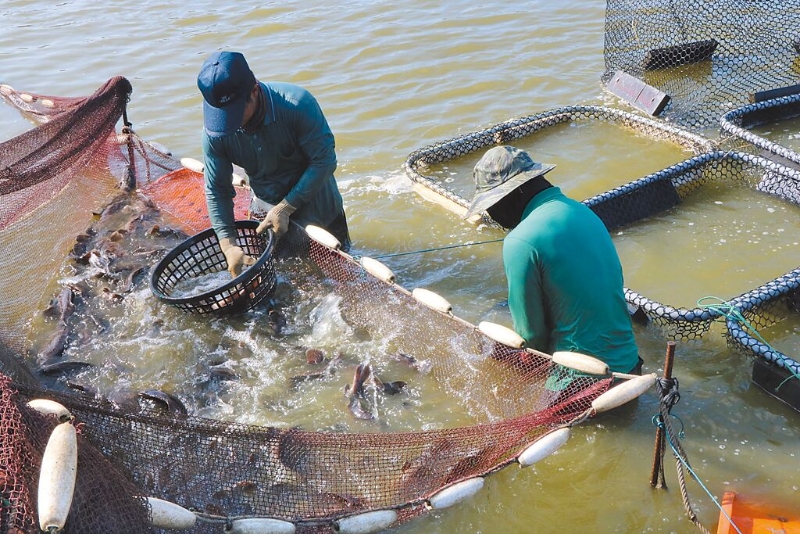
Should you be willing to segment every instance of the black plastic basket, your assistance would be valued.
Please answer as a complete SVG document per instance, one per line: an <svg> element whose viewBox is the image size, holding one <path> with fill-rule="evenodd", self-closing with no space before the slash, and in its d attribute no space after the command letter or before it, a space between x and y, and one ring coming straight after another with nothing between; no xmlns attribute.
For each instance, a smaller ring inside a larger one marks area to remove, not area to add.
<svg viewBox="0 0 800 534"><path fill-rule="evenodd" d="M255 232L260 222L252 220L236 221L238 244L246 254L258 259L254 265L246 269L237 277L211 291L186 297L173 297L172 293L179 282L188 278L226 270L228 266L215 232L210 228L190 237L172 250L160 261L152 273L150 282L152 293L162 301L183 310L200 314L230 315L243 312L253 308L274 292L276 285L276 274L272 258L275 238L272 230L259 235Z"/></svg>

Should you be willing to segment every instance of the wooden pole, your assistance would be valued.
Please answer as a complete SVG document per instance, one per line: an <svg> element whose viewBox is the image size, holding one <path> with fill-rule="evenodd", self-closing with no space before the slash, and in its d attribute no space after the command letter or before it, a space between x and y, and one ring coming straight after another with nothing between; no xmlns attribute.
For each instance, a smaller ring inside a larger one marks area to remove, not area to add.
<svg viewBox="0 0 800 534"><path fill-rule="evenodd" d="M661 471L662 461L662 452L664 440L664 433L663 428L659 426L656 430L656 434L654 450L654 456L650 483L652 487L658 487L658 476ZM676 343L668 340L664 366L663 378L668 379L672 379L672 371L674 359L675 347Z"/></svg>

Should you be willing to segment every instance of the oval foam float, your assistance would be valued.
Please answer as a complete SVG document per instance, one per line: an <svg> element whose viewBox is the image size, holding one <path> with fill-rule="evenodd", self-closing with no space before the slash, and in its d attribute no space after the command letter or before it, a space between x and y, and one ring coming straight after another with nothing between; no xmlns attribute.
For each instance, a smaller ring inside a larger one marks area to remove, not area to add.
<svg viewBox="0 0 800 534"><path fill-rule="evenodd" d="M31 103L36 100L35 99L32 95L26 93L22 93L18 96L25 102L27 103Z"/></svg>
<svg viewBox="0 0 800 534"><path fill-rule="evenodd" d="M477 493L484 485L484 481L483 477L477 477L468 479L453 485L438 492L428 500L430 508L435 509L441 509L446 508L463 501Z"/></svg>
<svg viewBox="0 0 800 534"><path fill-rule="evenodd" d="M607 411L622 405L640 396L655 384L657 377L655 373L640 376L628 380L613 387L595 399L592 403L592 408L599 413Z"/></svg>
<svg viewBox="0 0 800 534"><path fill-rule="evenodd" d="M609 369L606 363L594 357L575 352L565 351L555 351L552 356L554 362L564 366L586 374L604 376L609 374Z"/></svg>
<svg viewBox="0 0 800 534"><path fill-rule="evenodd" d="M359 262L365 270L377 278L388 283L394 283L395 279L395 274L385 265L379 261L368 257L362 257Z"/></svg>
<svg viewBox="0 0 800 534"><path fill-rule="evenodd" d="M306 233L314 240L332 249L338 249L342 246L338 239L326 230L318 226L312 225L307 225L305 228Z"/></svg>
<svg viewBox="0 0 800 534"><path fill-rule="evenodd" d="M10 95L14 93L14 89L10 85L4 84L0 84L0 94L6 95L6 96Z"/></svg>
<svg viewBox="0 0 800 534"><path fill-rule="evenodd" d="M526 343L524 339L515 331L505 326L495 323L486 321L482 321L478 325L479 330L487 336L496 341L502 344L513 348L520 349L524 348Z"/></svg>
<svg viewBox="0 0 800 534"><path fill-rule="evenodd" d="M151 510L151 522L154 527L168 529L185 530L194 527L197 517L194 513L181 506L171 502L148 496L147 500Z"/></svg>
<svg viewBox="0 0 800 534"><path fill-rule="evenodd" d="M52 108L51 109L55 107L55 103L50 99L41 99L40 102L41 105L48 108Z"/></svg>
<svg viewBox="0 0 800 534"><path fill-rule="evenodd" d="M51 433L42 458L38 490L38 504L39 524L42 531L62 530L67 519L73 499L77 470L77 439L75 427L66 421L56 426Z"/></svg>
<svg viewBox="0 0 800 534"><path fill-rule="evenodd" d="M334 524L334 530L343 534L367 534L386 529L396 522L397 518L397 512L393 510L376 510L347 517L337 520Z"/></svg>
<svg viewBox="0 0 800 534"><path fill-rule="evenodd" d="M419 302L435 310L448 314L452 312L452 306L447 300L436 293L423 288L415 288L412 292L412 296Z"/></svg>
<svg viewBox="0 0 800 534"><path fill-rule="evenodd" d="M240 175L236 173L232 173L232 182L234 186L240 186L238 187L248 186L248 183L246 179Z"/></svg>
<svg viewBox="0 0 800 534"><path fill-rule="evenodd" d="M570 427L564 427L551 432L537 440L523 451L517 458L517 460L521 467L527 467L543 459L552 454L566 442L570 435Z"/></svg>
<svg viewBox="0 0 800 534"><path fill-rule="evenodd" d="M293 534L296 529L295 525L291 522L270 518L245 518L232 521L229 530L224 530L228 534Z"/></svg>
<svg viewBox="0 0 800 534"><path fill-rule="evenodd" d="M185 157L180 159L180 163L186 168L199 173L204 173L204 164L200 161L193 158Z"/></svg>
<svg viewBox="0 0 800 534"><path fill-rule="evenodd" d="M61 404L55 401L48 399L37 398L30 400L27 404L27 406L44 415L53 415L61 422L72 421L73 417L69 410Z"/></svg>

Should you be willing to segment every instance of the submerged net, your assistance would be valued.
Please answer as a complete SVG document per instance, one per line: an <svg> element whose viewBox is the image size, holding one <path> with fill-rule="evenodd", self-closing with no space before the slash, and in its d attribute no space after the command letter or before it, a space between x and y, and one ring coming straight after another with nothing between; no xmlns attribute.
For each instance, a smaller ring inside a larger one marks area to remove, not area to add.
<svg viewBox="0 0 800 534"><path fill-rule="evenodd" d="M651 0L608 0L606 10L603 83L608 84L617 71L622 71L667 94L671 99L661 116L686 127L699 129L716 125L723 114L748 103L750 95L795 85L800 82L798 63L800 24L800 2L792 0L778 2L739 0L712 2L701 0L672 0L655 2Z"/></svg>
<svg viewBox="0 0 800 534"><path fill-rule="evenodd" d="M284 288L300 300L312 289L336 296L340 313L360 338L375 339L408 362L428 362L427 370L440 393L465 409L471 425L420 431L359 433L248 425L159 410L147 403L125 403L85 387L78 393L67 390L63 379L40 385L22 361L38 363L37 377L86 362L69 361L62 355L82 343L79 327L103 340L115 333L91 314L90 302L104 298L113 304L147 289L146 269L131 262L144 257L150 267L189 233L202 230L206 219L197 215L201 183L191 174L185 183L195 201L182 206L156 186L181 167L170 155L142 141L127 124L124 105L131 90L127 80L116 77L87 99L63 99L20 93L4 85L4 97L43 123L32 131L0 145L3 173L1 240L10 253L5 265L35 264L39 271L1 280L3 297L20 295L11 313L6 309L0 329L0 371L7 377L0 380L2 464L0 525L4 532L37 532L34 494L43 447L56 421L26 408L26 402L35 398L53 399L69 409L79 430L78 483L67 526L68 532L149 532L150 496L190 508L199 519L190 532L225 532L235 519L272 518L300 531L325 532L339 528L348 517L371 511L392 512L386 526L426 513L441 490L462 482L474 482L518 460L522 452L555 429L576 424L593 413L591 402L611 387L614 377L577 374L554 362L548 355L499 343L471 324L421 302L406 289L370 274L351 256L321 244L295 226L275 250L275 269ZM28 335L45 301L55 294L56 313L37 325L55 330L47 347L33 347ZM123 117L123 135L114 134L114 124ZM52 248L42 246L48 236L59 243ZM571 379L565 389L549 385ZM158 209L163 202L169 217ZM32 233L35 225L46 233Z"/></svg>
<svg viewBox="0 0 800 534"><path fill-rule="evenodd" d="M54 276L78 234L90 224L95 213L105 206L121 185L125 188L136 187L131 181L145 182L163 174L165 169L177 169L180 163L140 140L126 125L118 135L115 124L123 117L132 88L127 79L115 76L89 97L61 97L18 91L7 85L0 86L0 95L39 125L25 133L0 144L0 243L4 251L4 264L13 267L6 270L0 285L3 297L0 318L3 342L19 351L24 350L29 328L31 307L38 307L53 282L44 273ZM43 245L40 235L52 236ZM31 280L42 281L32 287Z"/></svg>

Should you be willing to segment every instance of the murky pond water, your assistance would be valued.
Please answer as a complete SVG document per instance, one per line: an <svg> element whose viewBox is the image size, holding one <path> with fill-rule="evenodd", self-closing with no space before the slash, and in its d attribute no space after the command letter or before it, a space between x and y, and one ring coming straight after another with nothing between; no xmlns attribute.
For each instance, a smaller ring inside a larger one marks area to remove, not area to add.
<svg viewBox="0 0 800 534"><path fill-rule="evenodd" d="M318 1L269 4L247 1L224 5L204 0L188 4L141 1L132 8L120 4L99 8L85 0L59 3L10 0L0 16L0 81L20 89L65 96L87 96L114 74L127 76L134 88L128 116L140 136L167 146L177 156L200 157L201 100L194 81L203 56L222 47L243 50L259 78L300 83L316 94L336 135L339 166L336 175L344 197L356 254L378 257L394 271L401 286L430 288L451 301L456 314L473 323L486 319L509 325L499 242L443 250L439 247L496 240L504 236L498 229L473 225L415 194L401 167L408 154L420 147L516 117L574 104L626 106L602 91L604 3L589 1L474 4L422 2L398 5L358 2L343 6ZM141 285L102 310L107 330L67 355L96 362L76 375L101 388L162 389L185 397L187 408L207 416L263 424L371 431L469 423L474 420L451 392L444 393L425 375L401 367L382 339L364 339L337 316L337 303L324 293L290 296L281 309L288 321L282 337L271 332L266 308L236 319L208 319L188 315L162 304ZM489 478L486 489L468 503L399 527L402 532L695 532L684 513L671 460L667 472L670 491L649 490L656 402L652 392L628 409L587 422L557 455L529 470L505 470ZM687 306L706 294L729 298L796 267L799 215L796 208L745 190L711 187L668 215L615 234L629 287L656 300ZM719 322L701 339L678 344L674 373L679 378L682 397L674 412L685 425L684 447L700 479L717 498L728 488L786 507L800 502L800 416L750 383L751 361L727 347ZM563 125L519 142L538 159L559 165L549 176L571 196L583 199L690 157L685 149L604 124ZM367 359L388 381L407 381L409 390L397 396L375 398L383 424L353 420L342 391L354 366ZM31 284L42 291L38 309L43 309L69 271L59 268L75 236L67 236ZM666 341L656 328L637 326L636 333L646 372L661 372ZM51 244L63 213L40 215L25 246L37 253ZM342 352L342 368L315 380L290 379L318 368L307 364L307 349L320 348L330 360ZM719 510L701 487L689 481L689 489L701 521L713 530ZM474 155L438 169L443 179L458 179L467 198ZM32 127L15 111L0 105L3 139ZM797 353L796 328L789 323L767 331L787 353ZM75 196L99 200L112 192L93 189ZM51 333L44 326L34 331L34 343L43 344Z"/></svg>

